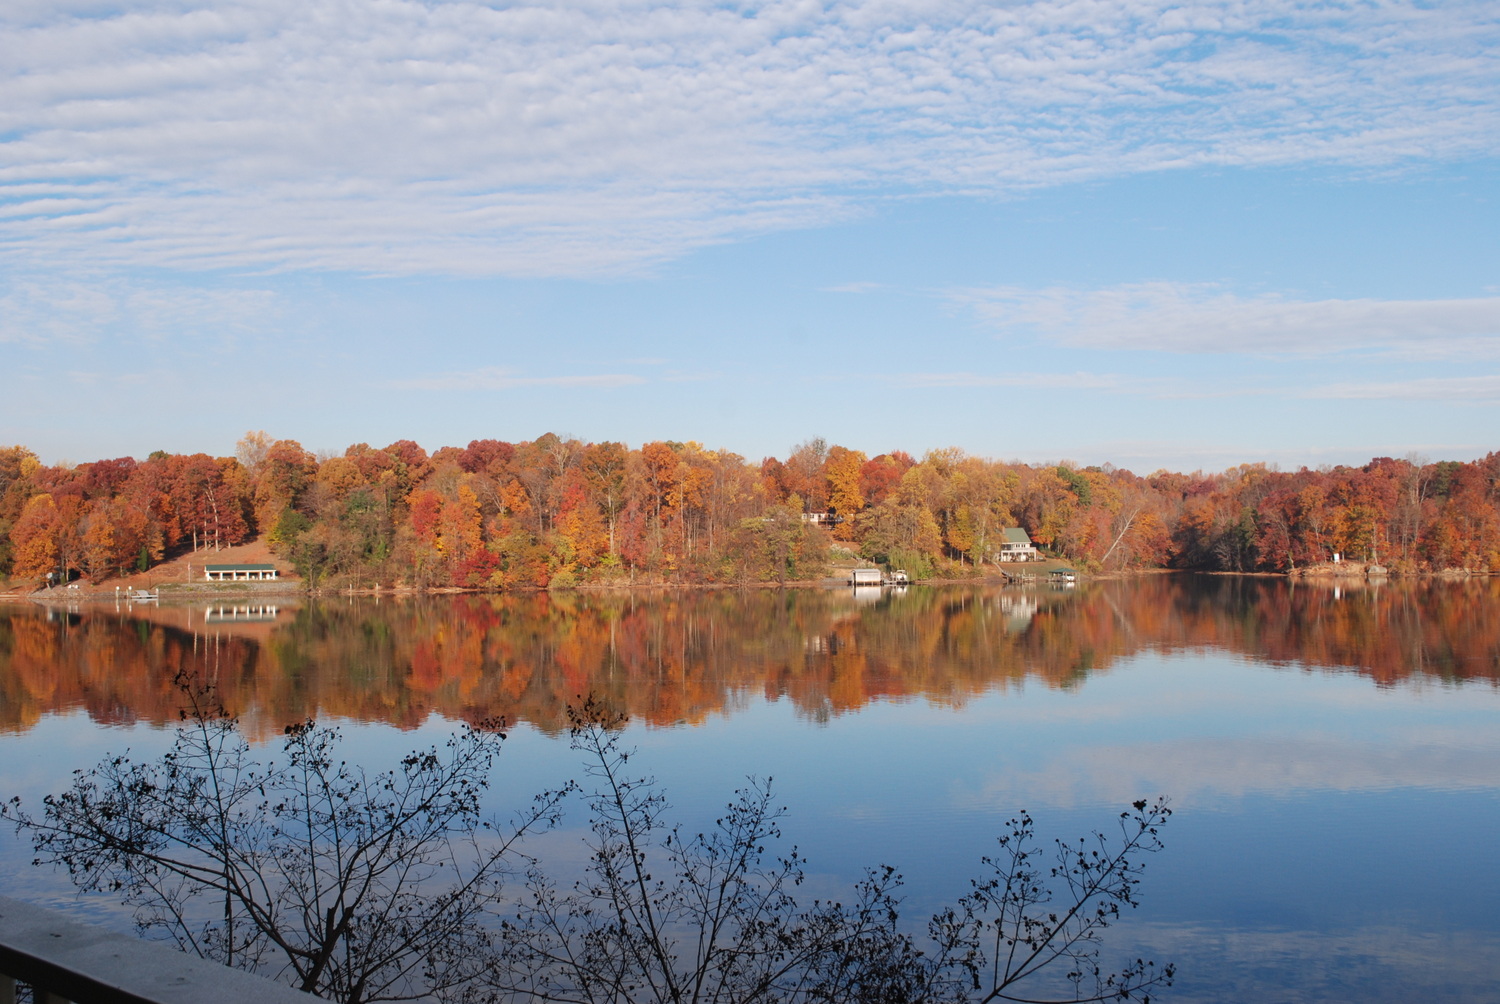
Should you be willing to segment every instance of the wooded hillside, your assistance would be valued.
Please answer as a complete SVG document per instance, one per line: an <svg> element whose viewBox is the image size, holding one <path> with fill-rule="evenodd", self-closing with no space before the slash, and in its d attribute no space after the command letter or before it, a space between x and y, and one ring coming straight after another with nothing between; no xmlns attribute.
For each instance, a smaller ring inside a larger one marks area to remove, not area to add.
<svg viewBox="0 0 1500 1004"><path fill-rule="evenodd" d="M1334 553L1404 571L1500 571L1500 452L1472 462L1378 458L1363 466L1280 472L1255 463L1212 475L998 462L944 448L915 459L899 450L873 457L817 438L758 464L690 442L588 443L548 434L528 443L479 440L429 453L405 439L380 449L357 443L338 456L316 457L296 442L250 432L231 457L166 454L47 467L23 445L0 449L0 574L20 579L86 575L97 583L191 550L233 545L260 534L279 557L313 585L525 588L625 581L758 582L813 578L825 572L831 544L922 577L966 575L995 560L1004 527L1022 526L1039 547L1089 569L1150 568L1283 571L1328 562Z"/></svg>

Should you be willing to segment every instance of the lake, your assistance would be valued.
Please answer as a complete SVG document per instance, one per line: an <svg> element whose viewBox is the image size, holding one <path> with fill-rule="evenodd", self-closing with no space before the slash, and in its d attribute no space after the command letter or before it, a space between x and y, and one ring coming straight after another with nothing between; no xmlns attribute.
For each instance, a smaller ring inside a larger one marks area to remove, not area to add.
<svg viewBox="0 0 1500 1004"><path fill-rule="evenodd" d="M790 813L783 830L809 860L813 894L846 888L868 864L893 863L907 875L907 916L914 921L963 894L1006 819L1028 809L1042 835L1072 838L1108 824L1132 799L1167 795L1175 811L1141 884L1142 906L1106 934L1104 963L1142 955L1178 963L1179 979L1162 1001L1500 1001L1500 582L1289 583L1283 579L1164 575L1084 584L1075 589L945 586L889 591L789 590L373 598L169 605L0 606L0 793L35 802L108 752L164 749L180 703L171 678L181 668L207 676L254 736L273 743L285 724L310 717L342 724L354 756L374 765L445 735L456 721L503 715L513 724L492 798L499 811L578 772L566 738L566 707L587 694L631 716L628 736L688 827L708 822L747 775L768 776ZM127 921L103 903L75 901L65 877L28 866L29 849L7 832L0 836L5 892L118 925ZM578 858L580 812L533 848L562 867Z"/></svg>

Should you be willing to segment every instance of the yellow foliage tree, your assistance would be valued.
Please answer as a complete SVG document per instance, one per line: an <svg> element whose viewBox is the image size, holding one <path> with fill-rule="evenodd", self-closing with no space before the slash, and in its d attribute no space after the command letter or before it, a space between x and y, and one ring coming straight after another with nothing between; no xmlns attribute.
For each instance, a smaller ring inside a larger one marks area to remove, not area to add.
<svg viewBox="0 0 1500 1004"><path fill-rule="evenodd" d="M864 509L864 499L861 489L861 471L868 457L862 452L835 445L829 449L824 468L828 486L829 506L843 521L835 526L833 534L836 539L850 541L855 539L854 517Z"/></svg>
<svg viewBox="0 0 1500 1004"><path fill-rule="evenodd" d="M39 577L58 570L60 517L52 496L46 492L29 498L10 533L14 550L14 573L22 577Z"/></svg>

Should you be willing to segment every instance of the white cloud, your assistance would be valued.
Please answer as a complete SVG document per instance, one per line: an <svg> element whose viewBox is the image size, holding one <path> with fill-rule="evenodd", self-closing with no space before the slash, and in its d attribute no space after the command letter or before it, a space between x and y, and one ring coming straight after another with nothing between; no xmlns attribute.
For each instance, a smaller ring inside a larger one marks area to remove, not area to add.
<svg viewBox="0 0 1500 1004"><path fill-rule="evenodd" d="M488 367L465 372L455 372L392 382L390 386L397 389L481 391L543 386L560 387L615 388L645 383L644 378L629 374L568 375L540 377L523 376L505 368Z"/></svg>
<svg viewBox="0 0 1500 1004"><path fill-rule="evenodd" d="M1365 167L1494 154L1500 145L1500 31L1485 0L1347 8L1288 0L1218 0L1184 6L1168 0L1043 0L1005 5L962 0L809 3L781 0L727 7L704 0L524 3L325 0L11 0L0 13L0 252L29 261L114 266L346 269L371 273L574 274L626 268L742 234L820 223L854 212L873 199L937 192L982 193L1188 165L1337 163Z"/></svg>
<svg viewBox="0 0 1500 1004"><path fill-rule="evenodd" d="M1500 373L1462 377L1431 377L1389 382L1345 383L1331 384L1310 389L1305 396L1316 398L1382 400L1432 400L1448 402L1500 403Z"/></svg>
<svg viewBox="0 0 1500 1004"><path fill-rule="evenodd" d="M905 386L927 388L967 388L1000 387L1036 389L1142 389L1141 381L1112 374L1076 373L1045 373L1021 372L1002 374L980 374L969 372L907 374L895 377L895 381Z"/></svg>
<svg viewBox="0 0 1500 1004"><path fill-rule="evenodd" d="M1481 752L1438 736L1434 742L1410 741L1391 746L1351 743L1331 736L1290 734L1271 740L1237 737L1083 747L1035 772L1015 771L993 777L982 789L959 796L963 805L1123 803L1145 791L1169 791L1177 805L1205 805L1265 793L1386 791L1396 789L1496 792L1500 754L1493 750Z"/></svg>
<svg viewBox="0 0 1500 1004"><path fill-rule="evenodd" d="M1374 889L1381 908L1367 912L1347 904L1328 875L1307 876L1299 867L1306 845L1284 845L1284 874L1263 877L1272 888L1256 890L1253 906L1238 900L1212 921L1162 922L1135 918L1113 936L1112 947L1122 958L1143 955L1180 960L1179 983L1167 996L1184 1001L1274 999L1291 1002L1358 1000L1366 1004L1402 1004L1417 999L1481 1000L1493 995L1494 973L1500 970L1500 944L1485 924L1468 927L1438 910L1419 921L1407 901L1384 876L1361 885L1357 898ZM1412 836L1382 842L1394 874L1406 869L1425 879L1425 854ZM1272 920L1264 904L1285 902L1287 907ZM1434 887L1424 894L1443 899L1444 891ZM1306 833L1287 833L1289 841ZM1213 886L1202 891L1214 897Z"/></svg>
<svg viewBox="0 0 1500 1004"><path fill-rule="evenodd" d="M192 338L199 344L221 344L224 338L260 330L280 315L280 305L276 295L266 290L222 288L212 289L100 276L83 279L25 276L0 280L0 343L84 345L105 337L141 340Z"/></svg>
<svg viewBox="0 0 1500 1004"><path fill-rule="evenodd" d="M175 374L166 371L117 373L73 370L66 373L67 379L76 385L92 390L103 388L121 388L133 390L146 389L159 393L162 388L175 378Z"/></svg>
<svg viewBox="0 0 1500 1004"><path fill-rule="evenodd" d="M1212 287L1162 282L1125 285L1101 290L1000 288L959 290L950 295L1002 330L1033 333L1065 345L1097 349L1147 350L1180 353L1235 353L1317 355L1359 350L1457 356L1494 356L1500 353L1500 297L1442 300L1378 300L1366 299L1302 301L1275 296L1244 297Z"/></svg>

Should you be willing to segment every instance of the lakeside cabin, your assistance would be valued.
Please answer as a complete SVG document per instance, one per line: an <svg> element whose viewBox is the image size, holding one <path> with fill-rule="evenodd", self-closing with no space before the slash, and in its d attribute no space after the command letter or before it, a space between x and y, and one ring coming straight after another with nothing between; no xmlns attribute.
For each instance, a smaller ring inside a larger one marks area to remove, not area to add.
<svg viewBox="0 0 1500 1004"><path fill-rule="evenodd" d="M213 582L234 581L273 581L279 578L278 571L273 564L207 564L205 568L205 581Z"/></svg>
<svg viewBox="0 0 1500 1004"><path fill-rule="evenodd" d="M1041 560L1041 555L1033 544L1026 529L1018 527L1008 527L1003 530L1003 538L998 556L999 562L1025 562Z"/></svg>

